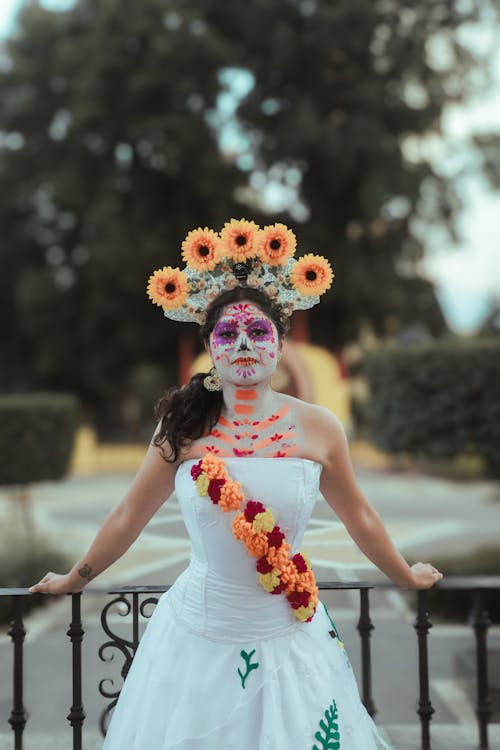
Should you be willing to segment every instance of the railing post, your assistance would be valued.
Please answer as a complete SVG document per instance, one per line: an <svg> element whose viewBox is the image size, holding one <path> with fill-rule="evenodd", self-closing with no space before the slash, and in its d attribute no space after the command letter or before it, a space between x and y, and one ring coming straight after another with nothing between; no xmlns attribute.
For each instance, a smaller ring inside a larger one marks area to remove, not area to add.
<svg viewBox="0 0 500 750"><path fill-rule="evenodd" d="M374 628L370 615L369 608L369 588L360 588L360 615L357 627L360 634L361 642L362 676L362 699L365 707L370 716L375 717L376 710L372 696L371 654L371 646L370 644L371 632Z"/></svg>
<svg viewBox="0 0 500 750"><path fill-rule="evenodd" d="M419 683L419 700L417 713L419 714L421 725L421 744L422 750L430 750L431 746L430 731L430 723L434 710L430 700L429 689L428 648L427 636L430 629L432 627L427 610L427 592L424 590L418 590L417 595L418 605L416 621L414 627L417 633L418 641Z"/></svg>
<svg viewBox="0 0 500 750"><path fill-rule="evenodd" d="M132 661L139 645L139 595L136 591L132 595L132 615L133 619L132 626L132 642L133 644ZM127 671L122 675L125 680L132 662L130 662L128 665Z"/></svg>
<svg viewBox="0 0 500 750"><path fill-rule="evenodd" d="M67 634L70 638L72 643L72 670L73 692L73 701L67 718L73 728L73 750L82 750L82 726L85 718L85 714L82 699L82 668L81 645L84 633L81 620L81 593L71 595L72 601L72 620Z"/></svg>
<svg viewBox="0 0 500 750"><path fill-rule="evenodd" d="M26 714L23 703L23 645L26 633L22 617L22 596L13 596L13 614L8 633L13 643L13 706L9 720L9 722L14 732L14 746L15 750L22 750L23 746L23 734L26 723Z"/></svg>
<svg viewBox="0 0 500 750"><path fill-rule="evenodd" d="M474 594L474 602L472 614L472 624L475 634L476 643L477 687L477 693L476 714L478 718L479 734L479 747L483 750L489 749L488 734L488 723L492 713L492 704L489 695L487 657L487 639L488 629L491 623L488 612L484 607L484 591L478 588Z"/></svg>

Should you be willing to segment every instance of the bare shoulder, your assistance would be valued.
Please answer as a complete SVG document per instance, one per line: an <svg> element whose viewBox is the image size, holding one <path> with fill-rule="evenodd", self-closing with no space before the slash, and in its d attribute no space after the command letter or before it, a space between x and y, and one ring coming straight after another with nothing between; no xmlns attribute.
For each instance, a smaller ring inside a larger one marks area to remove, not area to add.
<svg viewBox="0 0 500 750"><path fill-rule="evenodd" d="M331 453L346 445L346 437L344 427L338 417L325 407L309 403L290 396L283 396L294 410L301 425L307 445L309 446L317 459L323 464L327 463Z"/></svg>
<svg viewBox="0 0 500 750"><path fill-rule="evenodd" d="M331 429L344 435L344 429L340 420L330 410L325 407L307 402L288 395L282 394L282 398L292 406L304 425L311 425L316 429L325 430L330 433Z"/></svg>

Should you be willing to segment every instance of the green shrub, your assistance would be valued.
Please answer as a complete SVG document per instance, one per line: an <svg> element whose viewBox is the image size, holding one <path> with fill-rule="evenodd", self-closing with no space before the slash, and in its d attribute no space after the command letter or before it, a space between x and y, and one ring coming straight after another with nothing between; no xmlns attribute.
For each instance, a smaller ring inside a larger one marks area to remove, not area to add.
<svg viewBox="0 0 500 750"><path fill-rule="evenodd" d="M67 471L78 421L78 400L71 395L50 393L5 394L0 396L0 454L2 458L0 465L0 485L13 485L26 484L36 481L62 478Z"/></svg>
<svg viewBox="0 0 500 750"><path fill-rule="evenodd" d="M500 575L500 548L484 548L468 556L433 560L433 564L447 576L467 576ZM436 588L428 591L429 610L432 621L433 616L448 620L466 622L471 612L473 601L473 592L448 590L444 588ZM498 589L484 593L484 604L493 623L500 623L500 598Z"/></svg>
<svg viewBox="0 0 500 750"><path fill-rule="evenodd" d="M9 541L3 541L0 553L0 587L11 588L21 588L28 587L39 581L48 571L65 573L70 567L69 562L64 555L40 539L34 540L13 539ZM23 597L23 613L28 612L34 608L48 603L53 598L42 594L34 594ZM0 601L0 623L5 623L10 621L12 613L12 599L8 596L1 596Z"/></svg>
<svg viewBox="0 0 500 750"><path fill-rule="evenodd" d="M500 476L500 340L452 340L405 348L388 347L369 356L365 365L371 392L374 442L384 450L396 453L405 452L418 456L433 458L449 458L462 453L477 453L483 457L491 473Z"/></svg>

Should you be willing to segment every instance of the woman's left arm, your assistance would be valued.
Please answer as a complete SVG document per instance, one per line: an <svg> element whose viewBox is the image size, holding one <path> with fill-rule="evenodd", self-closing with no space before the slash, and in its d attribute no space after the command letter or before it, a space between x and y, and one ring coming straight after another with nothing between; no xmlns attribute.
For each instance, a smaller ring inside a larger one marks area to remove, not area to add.
<svg viewBox="0 0 500 750"><path fill-rule="evenodd" d="M320 488L323 495L344 525L352 538L365 555L386 575L401 588L429 588L444 577L431 564L417 563L410 567L393 543L378 514L362 493L357 484L349 453L348 444L342 424L330 413L321 408L321 413L315 421L324 446L327 448L324 462Z"/></svg>

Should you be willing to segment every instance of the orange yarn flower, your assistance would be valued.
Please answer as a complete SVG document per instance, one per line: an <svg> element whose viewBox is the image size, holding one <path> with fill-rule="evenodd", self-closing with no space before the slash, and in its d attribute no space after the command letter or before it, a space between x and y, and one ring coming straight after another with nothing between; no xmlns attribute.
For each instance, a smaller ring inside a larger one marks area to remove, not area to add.
<svg viewBox="0 0 500 750"><path fill-rule="evenodd" d="M248 536L252 533L252 524L248 522L245 518L244 514L240 514L233 519L232 528L233 534L235 538L241 541L245 541Z"/></svg>
<svg viewBox="0 0 500 750"><path fill-rule="evenodd" d="M160 306L165 310L172 310L178 308L185 303L188 297L189 287L187 276L182 270L167 266L157 270L149 277L147 289L147 294L154 304Z"/></svg>
<svg viewBox="0 0 500 750"><path fill-rule="evenodd" d="M257 254L257 240L259 228L257 224L252 221L231 219L231 222L226 222L220 234L221 244L221 252L224 257L228 257L237 262L243 262Z"/></svg>
<svg viewBox="0 0 500 750"><path fill-rule="evenodd" d="M209 479L227 479L227 473L224 461L220 458L214 455L206 454L201 461L201 471L206 474Z"/></svg>
<svg viewBox="0 0 500 750"><path fill-rule="evenodd" d="M182 244L182 257L188 267L200 271L210 271L214 269L220 257L220 239L218 233L206 227L202 228L200 227L189 232Z"/></svg>
<svg viewBox="0 0 500 750"><path fill-rule="evenodd" d="M293 562L289 561L280 567L282 572L281 580L286 586L286 593L288 594L292 592L295 588L296 582L296 578L298 574Z"/></svg>
<svg viewBox="0 0 500 750"><path fill-rule="evenodd" d="M266 533L258 533L254 532L252 536L246 539L245 544L247 550L251 556L256 558L261 557L267 553L269 548L269 545Z"/></svg>
<svg viewBox="0 0 500 750"><path fill-rule="evenodd" d="M233 519L232 527L235 538L243 542L250 555L254 557L260 557L266 554L269 548L268 538L266 533L257 533L253 527L253 524L247 521L243 513Z"/></svg>
<svg viewBox="0 0 500 750"><path fill-rule="evenodd" d="M228 512L239 508L244 498L244 496L242 492L240 483L228 480L221 487L219 505L224 512Z"/></svg>
<svg viewBox="0 0 500 750"><path fill-rule="evenodd" d="M284 542L279 548L274 547L270 547L267 555L267 559L270 564L279 569L283 569L287 562L289 557L290 549L290 545Z"/></svg>
<svg viewBox="0 0 500 750"><path fill-rule="evenodd" d="M271 266L285 265L288 259L294 255L296 246L296 238L294 233L283 224L277 222L276 224L267 226L259 232L257 240L258 242L258 255L261 260Z"/></svg>
<svg viewBox="0 0 500 750"><path fill-rule="evenodd" d="M292 269L290 275L291 282L296 291L305 296L318 296L322 294L331 286L334 276L330 263L324 257L315 255L310 253L297 260Z"/></svg>

